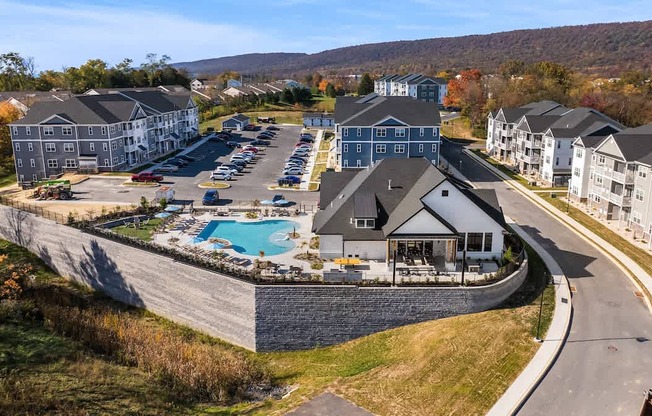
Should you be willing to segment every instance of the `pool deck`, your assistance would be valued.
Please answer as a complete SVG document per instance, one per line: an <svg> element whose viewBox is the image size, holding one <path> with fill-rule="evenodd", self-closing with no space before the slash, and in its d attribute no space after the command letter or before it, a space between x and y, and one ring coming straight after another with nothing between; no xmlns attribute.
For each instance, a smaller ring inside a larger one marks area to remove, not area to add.
<svg viewBox="0 0 652 416"><path fill-rule="evenodd" d="M301 236L295 240L296 246L287 252L275 255L266 255L264 259L282 265L300 267L306 272L311 271L309 262L295 259L294 255L308 250L310 239L315 235L311 233L312 219L312 214L300 214L296 216L284 217L274 217L266 216L254 219L245 218L245 213L233 213L227 216L219 216L208 213L199 215L181 214L166 232L155 234L153 239L155 243L171 247L186 248L198 247L210 251L221 251L233 257L251 260L248 268L253 267L253 261L260 257L239 253L229 248L215 250L210 242L193 243L194 239L211 220L234 220L244 222L255 222L263 220L286 220L296 222L298 226L296 231ZM168 241L173 237L178 239L175 243ZM318 249L309 251L318 253Z"/></svg>

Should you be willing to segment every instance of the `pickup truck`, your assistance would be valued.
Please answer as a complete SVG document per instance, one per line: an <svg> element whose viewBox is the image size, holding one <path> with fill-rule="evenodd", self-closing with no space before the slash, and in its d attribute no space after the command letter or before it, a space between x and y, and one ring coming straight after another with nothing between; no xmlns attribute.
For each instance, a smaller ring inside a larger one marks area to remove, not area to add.
<svg viewBox="0 0 652 416"><path fill-rule="evenodd" d="M158 175L151 172L140 172L142 173L133 174L131 177L132 182L159 182L163 181L164 177L162 175Z"/></svg>

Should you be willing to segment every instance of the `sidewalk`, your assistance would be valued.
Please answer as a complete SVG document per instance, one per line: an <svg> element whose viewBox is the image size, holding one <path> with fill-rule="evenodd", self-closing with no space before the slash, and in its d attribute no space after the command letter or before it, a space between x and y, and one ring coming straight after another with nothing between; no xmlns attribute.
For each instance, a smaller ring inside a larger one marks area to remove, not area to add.
<svg viewBox="0 0 652 416"><path fill-rule="evenodd" d="M572 314L571 292L568 282L559 265L550 254L524 231L510 217L505 217L507 224L529 245L539 254L550 272L555 289L555 307L552 320L541 346L532 359L510 386L486 415L493 416L514 415L538 385L554 362L561 351L569 331ZM472 183L442 157L449 172L467 182Z"/></svg>
<svg viewBox="0 0 652 416"><path fill-rule="evenodd" d="M319 150L320 144L324 134L324 129L317 130L318 131L313 144L313 149L306 164L306 168L302 176L301 181L299 188L304 191L308 191L312 174L312 173Z"/></svg>

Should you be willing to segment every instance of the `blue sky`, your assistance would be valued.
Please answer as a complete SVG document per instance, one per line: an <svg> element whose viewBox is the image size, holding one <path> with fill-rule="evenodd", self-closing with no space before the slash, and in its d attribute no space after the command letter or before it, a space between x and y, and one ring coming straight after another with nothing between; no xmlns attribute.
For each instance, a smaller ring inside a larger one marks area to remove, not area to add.
<svg viewBox="0 0 652 416"><path fill-rule="evenodd" d="M385 41L481 34L521 29L606 22L652 20L652 9L648 0L636 1L591 0L591 5L575 0L525 1L521 0L495 1L401 0L397 1L371 0L212 0L183 1L159 0L102 0L90 1L78 0L52 1L0 0L0 25L3 29L0 52L16 51L25 56L34 57L38 70L60 69L64 66L78 66L91 58L100 58L112 65L129 56L138 65L148 52L171 55L173 62L194 60L256 52L315 52L344 46Z"/></svg>

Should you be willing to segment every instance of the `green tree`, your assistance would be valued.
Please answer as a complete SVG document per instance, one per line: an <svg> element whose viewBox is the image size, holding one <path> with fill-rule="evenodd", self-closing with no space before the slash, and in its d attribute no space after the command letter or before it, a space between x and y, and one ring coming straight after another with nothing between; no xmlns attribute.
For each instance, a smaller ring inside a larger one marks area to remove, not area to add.
<svg viewBox="0 0 652 416"><path fill-rule="evenodd" d="M333 98L336 97L337 93L334 85L330 83L329 82L326 86L325 94L329 97Z"/></svg>
<svg viewBox="0 0 652 416"><path fill-rule="evenodd" d="M146 61L140 65L141 69L147 74L147 79L150 87L157 85L157 80L159 81L158 85L161 85L160 82L161 71L165 68L169 66L169 62L171 59L168 55L164 55L159 59L157 53L148 53L146 56Z"/></svg>
<svg viewBox="0 0 652 416"><path fill-rule="evenodd" d="M7 176L13 174L15 171L13 156L13 149L8 124L18 119L21 115L19 111L13 106L7 102L1 102L0 105L0 176Z"/></svg>
<svg viewBox="0 0 652 416"><path fill-rule="evenodd" d="M282 91L281 96L281 101L282 101L288 104L294 104L295 100L294 96L289 88L287 88Z"/></svg>
<svg viewBox="0 0 652 416"><path fill-rule="evenodd" d="M364 73L361 78L357 91L360 96L366 95L370 93L374 92L374 83L369 73Z"/></svg>
<svg viewBox="0 0 652 416"><path fill-rule="evenodd" d="M108 86L109 73L107 64L105 61L98 59L91 59L79 67L78 72L84 91L93 88L102 88Z"/></svg>
<svg viewBox="0 0 652 416"><path fill-rule="evenodd" d="M23 58L18 52L8 52L10 53L0 54L0 91L28 90L33 87L34 74L34 62L33 58Z"/></svg>

